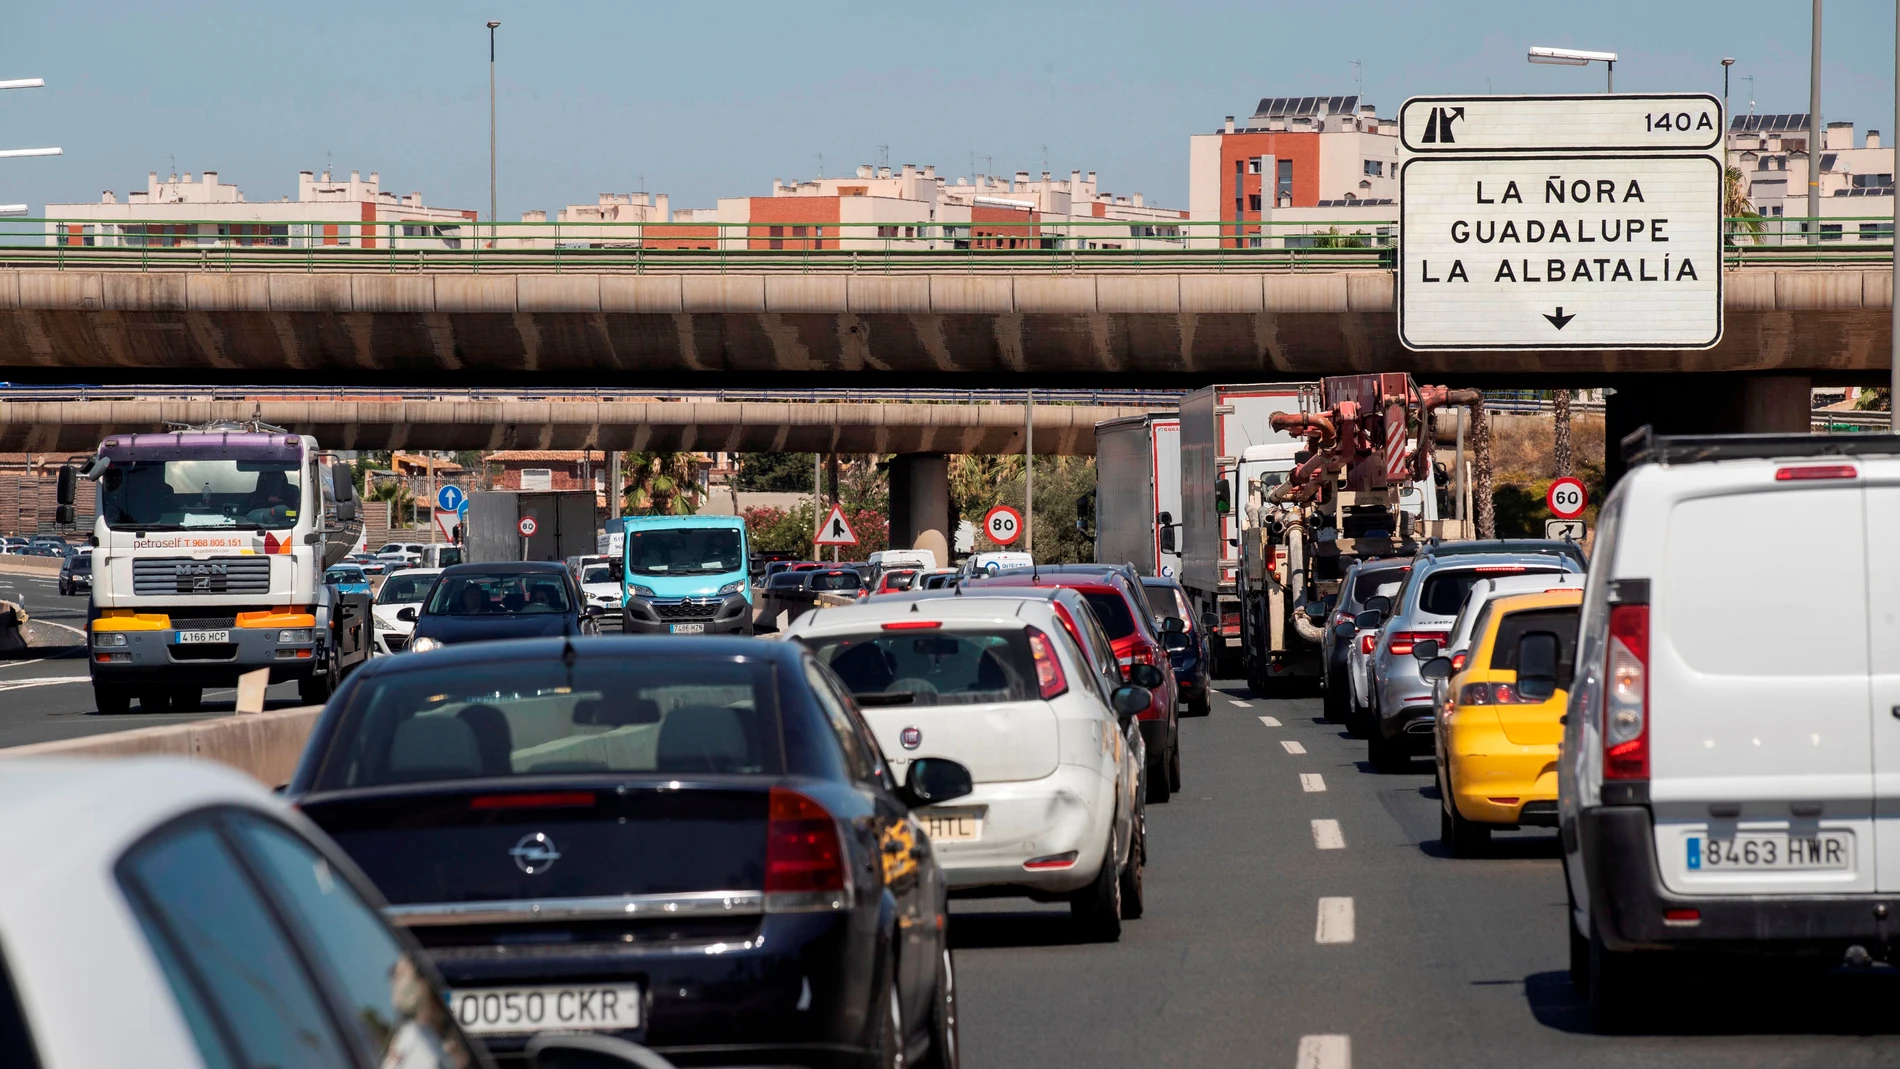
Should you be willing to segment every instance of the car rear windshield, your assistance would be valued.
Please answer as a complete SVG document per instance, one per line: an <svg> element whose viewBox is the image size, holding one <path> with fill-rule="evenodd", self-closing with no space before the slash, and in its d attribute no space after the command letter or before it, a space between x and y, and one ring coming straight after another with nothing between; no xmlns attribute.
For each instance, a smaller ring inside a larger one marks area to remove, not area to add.
<svg viewBox="0 0 1900 1069"><path fill-rule="evenodd" d="M537 613L563 613L572 611L561 577L551 573L469 574L442 577L426 610L433 615L469 616L492 614Z"/></svg>
<svg viewBox="0 0 1900 1069"><path fill-rule="evenodd" d="M1473 568L1447 569L1435 572L1426 578L1419 597L1418 608L1421 613L1439 616L1455 617L1459 614L1470 590L1478 581L1512 575L1537 574L1552 574L1560 572L1561 568L1527 565L1492 565Z"/></svg>
<svg viewBox="0 0 1900 1069"><path fill-rule="evenodd" d="M942 631L883 631L861 634L805 637L802 641L829 665L863 706L900 705L932 706L1027 701L1038 698L1037 676L1026 632L1020 628Z"/></svg>
<svg viewBox="0 0 1900 1069"><path fill-rule="evenodd" d="M1491 669L1516 671L1519 642L1525 635L1540 632L1549 632L1556 636L1559 644L1558 687L1568 689L1573 675L1580 614L1578 606L1548 609L1528 610L1508 614L1499 623L1490 663Z"/></svg>
<svg viewBox="0 0 1900 1069"><path fill-rule="evenodd" d="M775 775L783 771L771 667L757 662L673 657L649 660L584 659L570 668L552 656L543 661L518 661L395 673L364 680L329 745L318 780L319 790L450 780L578 773L649 773Z"/></svg>
<svg viewBox="0 0 1900 1069"><path fill-rule="evenodd" d="M1146 600L1157 619L1179 615L1180 609L1176 601L1173 588L1162 586L1143 585Z"/></svg>
<svg viewBox="0 0 1900 1069"><path fill-rule="evenodd" d="M1362 605L1371 597L1381 593L1381 589L1389 585L1395 591L1409 569L1405 567L1362 569L1356 573L1352 595L1352 601L1355 606ZM1384 591L1389 595L1392 591Z"/></svg>
<svg viewBox="0 0 1900 1069"><path fill-rule="evenodd" d="M385 579L376 599L378 604L403 604L419 602L425 598L436 578L436 574L409 575L398 572Z"/></svg>
<svg viewBox="0 0 1900 1069"><path fill-rule="evenodd" d="M1120 594L1110 591L1095 592L1083 591L1083 596L1095 612L1110 639L1117 641L1135 633L1138 628L1125 600Z"/></svg>
<svg viewBox="0 0 1900 1069"><path fill-rule="evenodd" d="M813 573L810 577L809 588L818 591L853 590L861 589L863 585L862 578L854 571L840 571Z"/></svg>
<svg viewBox="0 0 1900 1069"><path fill-rule="evenodd" d="M608 565L591 565L586 567L582 573L581 580L583 584L599 584L612 583L616 581L612 567Z"/></svg>

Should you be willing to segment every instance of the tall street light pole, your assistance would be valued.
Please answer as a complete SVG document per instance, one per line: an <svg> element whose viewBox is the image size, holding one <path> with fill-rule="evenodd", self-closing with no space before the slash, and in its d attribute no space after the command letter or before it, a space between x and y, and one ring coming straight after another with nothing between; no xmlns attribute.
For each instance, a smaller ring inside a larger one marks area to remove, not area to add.
<svg viewBox="0 0 1900 1069"><path fill-rule="evenodd" d="M494 249L496 242L496 227L498 220L498 214L496 150L496 84L495 61L495 31L500 25L500 21L488 21L486 25L490 32L490 145L491 233L490 247Z"/></svg>
<svg viewBox="0 0 1900 1069"><path fill-rule="evenodd" d="M1723 100L1725 121L1729 111L1730 75L1730 70L1736 61L1733 57L1724 57L1721 61L1724 81Z"/></svg>
<svg viewBox="0 0 1900 1069"><path fill-rule="evenodd" d="M1591 62L1604 62L1606 66L1606 92L1614 93L1613 71L1618 55L1612 52L1606 52L1533 46L1528 50L1528 62L1535 64L1584 66Z"/></svg>
<svg viewBox="0 0 1900 1069"><path fill-rule="evenodd" d="M1822 9L1822 0L1812 0L1811 58L1810 63L1810 128L1808 159L1807 224L1809 245L1818 244L1820 239L1819 222L1819 193L1824 131L1821 113Z"/></svg>
<svg viewBox="0 0 1900 1069"><path fill-rule="evenodd" d="M1890 433L1900 433L1900 300L1890 301L1892 307L1889 399ZM1894 202L1894 229L1890 237L1893 243L1893 292L1900 295L1900 239L1892 235L1900 235L1900 187L1896 187ZM1895 76L1895 116L1900 119L1900 3L1896 3ZM1896 153L1900 153L1900 138L1896 138ZM1900 122L1896 122L1896 127L1900 129Z"/></svg>

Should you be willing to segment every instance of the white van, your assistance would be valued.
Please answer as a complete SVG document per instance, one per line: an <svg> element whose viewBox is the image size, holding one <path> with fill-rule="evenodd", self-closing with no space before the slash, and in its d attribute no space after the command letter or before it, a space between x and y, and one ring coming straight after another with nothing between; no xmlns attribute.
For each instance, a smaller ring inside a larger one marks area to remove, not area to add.
<svg viewBox="0 0 1900 1069"><path fill-rule="evenodd" d="M1646 997L1641 985L1657 952L1735 951L1812 956L1856 965L1890 955L1900 904L1900 555L1892 551L1900 524L1900 436L1653 437L1645 429L1623 443L1634 466L1603 505L1585 596L1559 771L1561 841L1570 896L1571 975L1602 1026L1616 1029Z"/></svg>
<svg viewBox="0 0 1900 1069"><path fill-rule="evenodd" d="M870 553L866 561L871 570L870 579L874 580L884 570L897 567L916 568L922 570L934 570L939 567L934 551L930 549L893 549Z"/></svg>
<svg viewBox="0 0 1900 1069"><path fill-rule="evenodd" d="M993 575L1010 569L1031 567L1034 563L1034 558L1030 553L1018 551L993 551L973 554L964 561L961 568L962 574L968 576Z"/></svg>

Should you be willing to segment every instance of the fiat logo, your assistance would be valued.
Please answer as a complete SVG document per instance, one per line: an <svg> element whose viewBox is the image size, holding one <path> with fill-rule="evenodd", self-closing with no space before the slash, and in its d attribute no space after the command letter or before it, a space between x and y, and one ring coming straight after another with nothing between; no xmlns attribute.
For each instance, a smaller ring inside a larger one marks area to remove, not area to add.
<svg viewBox="0 0 1900 1069"><path fill-rule="evenodd" d="M921 745L922 735L920 729L914 726L909 726L902 729L900 733L900 743L906 750L915 750Z"/></svg>

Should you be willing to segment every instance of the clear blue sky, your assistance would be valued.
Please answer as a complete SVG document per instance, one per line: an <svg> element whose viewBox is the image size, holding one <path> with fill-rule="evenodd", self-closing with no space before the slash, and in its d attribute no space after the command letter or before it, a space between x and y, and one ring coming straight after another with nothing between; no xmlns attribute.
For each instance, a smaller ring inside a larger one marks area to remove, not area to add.
<svg viewBox="0 0 1900 1069"><path fill-rule="evenodd" d="M1353 93L1361 59L1366 97L1390 116L1408 94L1597 91L1603 69L1529 66L1523 56L1533 43L1617 51L1620 90L1721 90L1719 58L1735 55L1732 110L1747 111L1751 73L1758 111L1806 111L1809 5L1795 0L1656 0L1285 3L872 3L611 3L600 0L331 2L73 2L11 5L0 40L0 77L44 76L48 89L0 92L0 147L63 146L63 158L0 161L0 202L86 201L143 187L145 172L216 170L257 201L292 193L297 169L379 170L386 190L422 190L429 205L487 209L487 18L500 19L501 217L638 188L672 193L675 207L710 206L718 195L765 195L774 179L846 172L888 145L891 163L932 163L952 175L987 166L994 171L1096 169L1104 188L1186 207L1188 134L1214 129L1225 114L1249 115L1260 96ZM1890 4L1834 2L1824 31L1824 117L1891 132L1894 22Z"/></svg>

